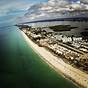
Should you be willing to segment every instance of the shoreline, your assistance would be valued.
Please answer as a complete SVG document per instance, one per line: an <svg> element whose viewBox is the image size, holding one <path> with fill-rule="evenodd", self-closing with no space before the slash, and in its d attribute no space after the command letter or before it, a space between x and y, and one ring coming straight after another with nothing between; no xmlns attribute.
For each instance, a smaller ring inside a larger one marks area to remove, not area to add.
<svg viewBox="0 0 88 88"><path fill-rule="evenodd" d="M40 47L36 44L30 39L28 38L26 34L22 31L21 32L21 33L26 41L32 48L41 58L42 56L42 60L44 61L57 72L60 74L63 74L64 77L69 79L73 81L74 83L79 85L83 88L88 88L88 84L87 86L88 82L88 74L85 73L75 68L74 68L71 66L67 64L61 59L56 57L57 56L52 55L52 53L47 50L43 47Z"/></svg>

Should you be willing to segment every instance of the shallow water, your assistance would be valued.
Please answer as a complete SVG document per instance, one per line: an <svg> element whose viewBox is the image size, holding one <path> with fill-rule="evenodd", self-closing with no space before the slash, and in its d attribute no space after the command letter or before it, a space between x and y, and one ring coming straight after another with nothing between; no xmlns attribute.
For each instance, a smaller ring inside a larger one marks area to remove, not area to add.
<svg viewBox="0 0 88 88"><path fill-rule="evenodd" d="M77 88L73 83L64 78L60 75L58 74L43 61L42 60L33 50L27 43L21 34L19 29L17 27L13 26L5 27L8 25L12 25L12 23L10 24L11 23L4 25L4 22L3 25L0 25L0 88Z"/></svg>

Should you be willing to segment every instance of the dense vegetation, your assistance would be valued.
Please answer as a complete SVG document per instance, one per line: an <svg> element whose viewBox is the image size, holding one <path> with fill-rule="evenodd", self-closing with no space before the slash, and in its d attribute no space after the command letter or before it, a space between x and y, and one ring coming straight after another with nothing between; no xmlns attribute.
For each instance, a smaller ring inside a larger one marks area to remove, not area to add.
<svg viewBox="0 0 88 88"><path fill-rule="evenodd" d="M56 32L63 31L70 31L71 29L78 28L76 27L72 27L69 25L57 25L55 26L50 26L49 28Z"/></svg>

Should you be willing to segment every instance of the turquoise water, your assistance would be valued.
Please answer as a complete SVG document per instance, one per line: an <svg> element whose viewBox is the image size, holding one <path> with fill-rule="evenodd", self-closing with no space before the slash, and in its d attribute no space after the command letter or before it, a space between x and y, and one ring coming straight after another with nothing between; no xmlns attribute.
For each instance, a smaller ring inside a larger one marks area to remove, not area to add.
<svg viewBox="0 0 88 88"><path fill-rule="evenodd" d="M4 27L0 27L0 88L77 88L73 83L64 78L60 75L58 74L44 62L42 60L33 50L27 43L21 34L19 29L18 28L13 26L7 27L5 27L9 24L6 25L2 24L4 25L0 25ZM10 23L9 25L11 25Z"/></svg>

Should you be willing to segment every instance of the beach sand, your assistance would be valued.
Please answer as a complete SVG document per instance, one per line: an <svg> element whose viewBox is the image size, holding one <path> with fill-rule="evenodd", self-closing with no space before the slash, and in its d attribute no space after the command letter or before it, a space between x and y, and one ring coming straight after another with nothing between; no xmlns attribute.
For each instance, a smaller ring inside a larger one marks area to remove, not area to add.
<svg viewBox="0 0 88 88"><path fill-rule="evenodd" d="M31 49L35 49L33 50L42 57L42 59L52 67L53 67L53 69L59 73L60 73L60 72L64 74L64 76L65 76L76 83L76 84L80 85L80 88L88 88L88 74L87 74L83 72L78 69L77 69L66 63L60 58L59 58L55 56L50 52L43 47L40 47L27 37L25 33L22 31L21 32L22 34L27 43L33 48Z"/></svg>

